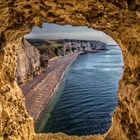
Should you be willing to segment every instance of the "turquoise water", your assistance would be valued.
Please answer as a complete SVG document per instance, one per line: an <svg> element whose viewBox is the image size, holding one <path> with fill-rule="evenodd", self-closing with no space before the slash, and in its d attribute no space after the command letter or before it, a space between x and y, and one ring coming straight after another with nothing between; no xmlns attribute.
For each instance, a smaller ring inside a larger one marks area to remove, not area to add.
<svg viewBox="0 0 140 140"><path fill-rule="evenodd" d="M44 133L53 132L51 133L61 132L65 133L69 135L77 135L81 136L82 135L97 134L106 132L109 128L111 124L111 115L115 108L117 103L117 98L118 80L121 78L122 72L123 61L122 60L121 51L118 46L108 46L109 51L103 51L98 53L81 55L78 58L70 67L66 73L56 93L59 97L53 109L50 114L50 116L43 130Z"/></svg>

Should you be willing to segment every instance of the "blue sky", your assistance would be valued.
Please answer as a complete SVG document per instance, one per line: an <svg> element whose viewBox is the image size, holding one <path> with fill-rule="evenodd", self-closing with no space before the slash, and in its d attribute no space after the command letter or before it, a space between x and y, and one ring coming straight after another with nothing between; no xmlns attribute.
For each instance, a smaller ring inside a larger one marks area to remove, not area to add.
<svg viewBox="0 0 140 140"><path fill-rule="evenodd" d="M38 26L33 27L32 31L29 34L25 35L25 38L43 39L76 39L91 40L95 40L102 41L108 44L116 44L116 43L111 37L100 31L94 30L94 29L83 26L73 26L69 25L61 26L56 24L44 23L42 26L42 28L36 27Z"/></svg>

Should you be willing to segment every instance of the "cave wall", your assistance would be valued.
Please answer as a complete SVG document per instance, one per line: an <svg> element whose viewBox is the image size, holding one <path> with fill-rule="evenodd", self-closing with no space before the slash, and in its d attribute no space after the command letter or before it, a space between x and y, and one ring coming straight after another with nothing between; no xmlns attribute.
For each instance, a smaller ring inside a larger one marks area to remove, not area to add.
<svg viewBox="0 0 140 140"><path fill-rule="evenodd" d="M25 108L24 97L23 97L21 89L17 85L15 76L16 74L16 61L17 49L17 45L16 47L17 42L13 42L15 43L9 43L5 46L3 50L0 51L0 140L21 140L25 139L29 140L33 138L34 131L33 120L28 114Z"/></svg>
<svg viewBox="0 0 140 140"><path fill-rule="evenodd" d="M2 124L0 131L0 138L9 139L24 139L32 139L34 134L32 118L28 114L24 106L24 98L20 90L15 81L16 47L14 43L18 38L29 32L34 25L40 26L45 21L62 25L66 24L79 25L83 25L97 29L103 31L115 39L119 45L121 47L124 61L124 73L122 78L119 82L118 98L119 100L117 108L113 115L112 121L112 125L108 132L101 139L110 140L140 140L140 118L139 120L140 112L140 0L80 0L24 0L26 1L18 0L2 0L0 3L0 14L1 12L0 21L0 116L0 120ZM56 139L73 139L75 138L59 135L51 135L34 135L38 139L53 139L53 137ZM77 137L74 139L95 139L91 136L91 137Z"/></svg>

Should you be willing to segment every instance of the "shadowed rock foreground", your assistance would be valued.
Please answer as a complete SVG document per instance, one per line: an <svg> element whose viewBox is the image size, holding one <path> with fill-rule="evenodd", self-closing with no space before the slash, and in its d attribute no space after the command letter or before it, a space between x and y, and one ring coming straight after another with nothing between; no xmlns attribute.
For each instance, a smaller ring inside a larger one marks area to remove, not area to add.
<svg viewBox="0 0 140 140"><path fill-rule="evenodd" d="M0 10L1 14L0 19L0 87L0 139L9 140L29 140L36 139L40 140L55 139L63 140L67 139L75 139L79 140L86 139L94 139L98 140L101 137L68 137L62 134L34 135L33 121L27 112L25 108L24 98L21 91L16 82L15 79L16 57L17 49L15 42L18 38L29 32L34 25L40 25L46 21L61 24L83 25L95 28L103 31L115 39L121 48L124 60L124 73L122 78L119 83L118 100L119 100L117 108L113 115L112 121L113 121L112 125L110 129L101 139L108 140L140 140L140 118L139 120L140 112L140 31L140 0L135 0L131 1L125 0L115 1L117 0L84 0L80 1L76 0L46 0L18 1L20 0L10 1L2 0L0 3Z"/></svg>
<svg viewBox="0 0 140 140"><path fill-rule="evenodd" d="M58 133L54 134L48 133L50 134L39 134L34 136L33 140L103 140L104 139L103 136L80 136L82 137L74 136L69 136L62 133Z"/></svg>

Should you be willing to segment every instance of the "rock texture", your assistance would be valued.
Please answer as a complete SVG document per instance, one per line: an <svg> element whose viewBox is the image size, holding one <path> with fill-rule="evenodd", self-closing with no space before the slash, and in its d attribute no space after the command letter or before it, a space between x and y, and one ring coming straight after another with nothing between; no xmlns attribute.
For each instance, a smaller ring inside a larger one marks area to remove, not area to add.
<svg viewBox="0 0 140 140"><path fill-rule="evenodd" d="M94 136L94 138L91 134L91 136L80 136L82 137L74 136L69 136L62 133L58 133L54 134L48 133L50 134L39 134L34 136L33 140L103 140L103 137L101 136Z"/></svg>
<svg viewBox="0 0 140 140"><path fill-rule="evenodd" d="M118 98L119 102L116 110L113 115L112 121L113 121L112 125L110 129L104 136L104 140L139 140L140 138L140 67L140 0L69 0L28 0L24 1L18 0L2 0L0 3L0 10L1 14L0 19L0 118L1 124L0 135L0 139L16 139L31 140L34 133L32 127L33 127L33 123L30 118L25 109L24 105L24 101L20 90L17 85L15 81L16 47L13 42L17 39L22 36L26 33L30 31L33 25L40 25L46 21L61 24L84 25L103 31L114 38L117 42L121 48L124 60L124 71L123 76L119 83L119 89ZM40 135L35 138L42 139L70 139L57 134L50 137ZM79 139L88 139L88 136L85 138L76 138ZM93 139L91 136L89 139Z"/></svg>
<svg viewBox="0 0 140 140"><path fill-rule="evenodd" d="M33 77L39 75L40 71L40 54L38 50L39 49L37 49L29 43L26 39L22 38L18 44L15 44L18 46L17 55L16 76L18 84L23 84L27 82L29 80L33 79Z"/></svg>
<svg viewBox="0 0 140 140"><path fill-rule="evenodd" d="M69 48L69 51L78 50L76 51L91 50L106 50L107 48L106 47L106 43L100 41L88 40L78 40L64 39L66 40L61 40L59 41L63 44L64 48Z"/></svg>
<svg viewBox="0 0 140 140"><path fill-rule="evenodd" d="M18 86L15 80L16 70L16 52L17 47L15 46L19 41L15 42L17 43L10 43L5 46L3 50L4 51L0 51L0 64L1 68L0 75L0 139L3 140L21 140L25 139L29 140L33 138L34 131L33 120L28 114L25 108L24 98L22 94L21 90Z"/></svg>

